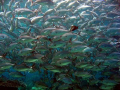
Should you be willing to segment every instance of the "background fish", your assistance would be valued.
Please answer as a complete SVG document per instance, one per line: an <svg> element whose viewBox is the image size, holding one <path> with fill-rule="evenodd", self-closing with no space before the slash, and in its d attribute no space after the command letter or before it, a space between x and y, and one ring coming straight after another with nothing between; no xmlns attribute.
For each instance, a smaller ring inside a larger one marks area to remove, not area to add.
<svg viewBox="0 0 120 90"><path fill-rule="evenodd" d="M119 90L120 76L120 14L120 6L118 0L0 0L0 86L9 87L14 87L20 90Z"/></svg>

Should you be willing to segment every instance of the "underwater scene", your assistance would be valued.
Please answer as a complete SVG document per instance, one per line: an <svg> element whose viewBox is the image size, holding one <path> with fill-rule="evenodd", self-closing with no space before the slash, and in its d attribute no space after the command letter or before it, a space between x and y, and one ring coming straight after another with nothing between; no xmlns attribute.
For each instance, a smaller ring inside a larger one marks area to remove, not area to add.
<svg viewBox="0 0 120 90"><path fill-rule="evenodd" d="M120 90L120 0L0 0L0 90Z"/></svg>

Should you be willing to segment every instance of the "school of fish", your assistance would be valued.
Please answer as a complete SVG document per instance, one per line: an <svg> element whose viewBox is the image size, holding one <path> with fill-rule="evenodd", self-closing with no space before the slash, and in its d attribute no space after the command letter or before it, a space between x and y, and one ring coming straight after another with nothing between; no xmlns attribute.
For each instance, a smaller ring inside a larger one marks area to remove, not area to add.
<svg viewBox="0 0 120 90"><path fill-rule="evenodd" d="M19 90L120 90L120 88L115 89L117 85L120 85L120 0L0 0L0 79L9 80L17 80L24 83L26 85L23 87L19 87Z"/></svg>

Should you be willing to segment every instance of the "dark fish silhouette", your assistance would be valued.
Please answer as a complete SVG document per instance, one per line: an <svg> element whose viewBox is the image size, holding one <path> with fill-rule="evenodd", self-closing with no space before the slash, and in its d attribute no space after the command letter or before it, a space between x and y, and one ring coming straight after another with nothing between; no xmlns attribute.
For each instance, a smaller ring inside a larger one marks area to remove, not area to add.
<svg viewBox="0 0 120 90"><path fill-rule="evenodd" d="M114 38L118 40L120 39L120 36L116 36L118 35L114 36L111 36Z"/></svg>
<svg viewBox="0 0 120 90"><path fill-rule="evenodd" d="M78 26L72 25L70 29L70 31L74 31L79 28L78 27Z"/></svg>

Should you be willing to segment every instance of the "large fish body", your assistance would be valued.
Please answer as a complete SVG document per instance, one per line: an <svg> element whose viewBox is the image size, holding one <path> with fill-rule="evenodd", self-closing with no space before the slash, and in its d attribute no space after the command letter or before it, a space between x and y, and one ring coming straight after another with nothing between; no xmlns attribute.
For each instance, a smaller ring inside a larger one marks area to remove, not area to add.
<svg viewBox="0 0 120 90"><path fill-rule="evenodd" d="M55 3L51 0L35 0L37 1L33 2L33 6L34 4L47 5L53 5Z"/></svg>

